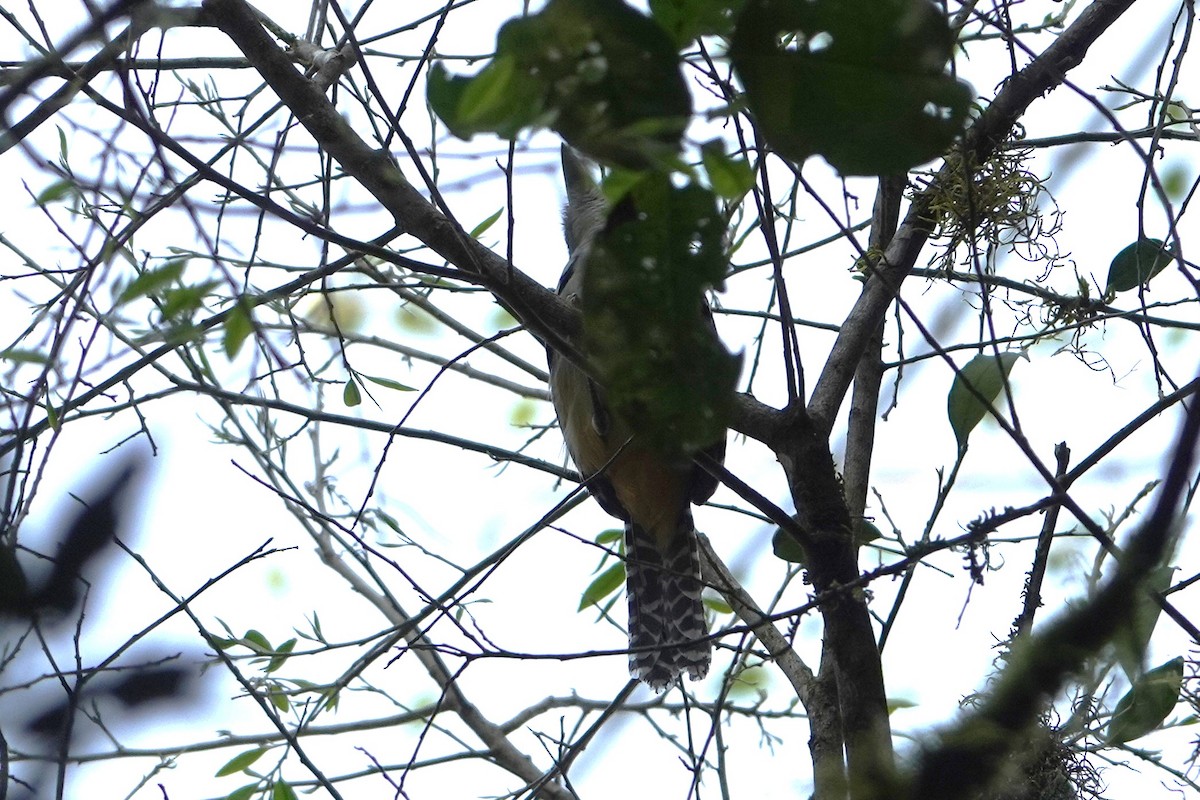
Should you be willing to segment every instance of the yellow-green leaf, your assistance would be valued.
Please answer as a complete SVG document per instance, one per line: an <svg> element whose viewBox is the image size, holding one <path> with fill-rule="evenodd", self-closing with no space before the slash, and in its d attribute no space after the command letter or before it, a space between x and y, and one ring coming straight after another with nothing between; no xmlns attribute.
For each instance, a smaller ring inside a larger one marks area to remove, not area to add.
<svg viewBox="0 0 1200 800"><path fill-rule="evenodd" d="M268 749L260 747L240 753L232 758L215 773L215 777L222 777L241 772L245 770L259 759Z"/></svg>
<svg viewBox="0 0 1200 800"><path fill-rule="evenodd" d="M718 140L702 145L702 160L711 185L714 191L726 200L738 200L747 193L754 184L754 172L746 160L732 158L725 153L723 144Z"/></svg>
<svg viewBox="0 0 1200 800"><path fill-rule="evenodd" d="M504 209L502 207L482 221L471 230L469 235L473 238L477 238L489 229L500 217Z"/></svg>
<svg viewBox="0 0 1200 800"><path fill-rule="evenodd" d="M720 598L705 596L703 599L704 606L719 614L729 614L733 613L732 607Z"/></svg>
<svg viewBox="0 0 1200 800"><path fill-rule="evenodd" d="M298 800L296 793L287 781L278 781L273 784L271 796L272 800Z"/></svg>
<svg viewBox="0 0 1200 800"><path fill-rule="evenodd" d="M622 540L624 533L621 529L609 529L602 532L596 536L595 541L597 544L606 545L619 542Z"/></svg>
<svg viewBox="0 0 1200 800"><path fill-rule="evenodd" d="M291 638L277 648L275 654L271 659L266 669L268 673L273 672L283 665L293 650L297 642L297 638Z"/></svg>
<svg viewBox="0 0 1200 800"><path fill-rule="evenodd" d="M606 597L620 589L625 580L625 567L623 562L618 562L607 569L594 579L583 594L578 608L579 612L598 603Z"/></svg>
<svg viewBox="0 0 1200 800"><path fill-rule="evenodd" d="M224 331L222 343L225 354L231 360L236 357L246 339L254 330L253 321L251 317L249 304L239 298L225 319L223 326Z"/></svg>
<svg viewBox="0 0 1200 800"><path fill-rule="evenodd" d="M46 355L38 351L18 348L11 348L0 351L0 359L11 361L17 363L32 363L43 364L48 363L49 359Z"/></svg>
<svg viewBox="0 0 1200 800"><path fill-rule="evenodd" d="M256 630L250 629L242 638L242 643L249 647L249 648L258 652L270 652L274 650L268 639L262 634Z"/></svg>
<svg viewBox="0 0 1200 800"><path fill-rule="evenodd" d="M343 392L343 399L345 406L352 407L359 405L362 400L360 391L354 379L350 377L345 384Z"/></svg>
<svg viewBox="0 0 1200 800"><path fill-rule="evenodd" d="M165 288L178 280L181 276L188 262L187 258L168 259L161 267L144 271L131 281L120 293L117 299L117 304L123 304L135 299L154 293Z"/></svg>
<svg viewBox="0 0 1200 800"><path fill-rule="evenodd" d="M62 179L52 183L43 190L36 198L35 202L39 205L43 206L56 201L74 192L75 190L75 184L71 181L67 179Z"/></svg>

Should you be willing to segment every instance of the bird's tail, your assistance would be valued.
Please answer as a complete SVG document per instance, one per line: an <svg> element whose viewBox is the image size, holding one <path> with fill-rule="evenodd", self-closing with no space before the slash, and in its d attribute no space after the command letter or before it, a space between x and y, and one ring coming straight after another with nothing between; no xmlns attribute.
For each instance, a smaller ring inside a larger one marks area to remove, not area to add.
<svg viewBox="0 0 1200 800"><path fill-rule="evenodd" d="M635 524L626 526L627 588L629 612L630 672L658 692L668 687L685 671L693 681L705 677L710 664L711 652L701 595L702 590L699 546L689 517L664 553L652 537Z"/></svg>

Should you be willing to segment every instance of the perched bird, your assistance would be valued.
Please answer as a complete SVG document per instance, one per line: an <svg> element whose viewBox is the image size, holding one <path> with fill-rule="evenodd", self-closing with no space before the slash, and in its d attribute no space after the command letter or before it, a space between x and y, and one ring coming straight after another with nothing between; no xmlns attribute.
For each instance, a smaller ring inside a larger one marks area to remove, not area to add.
<svg viewBox="0 0 1200 800"><path fill-rule="evenodd" d="M672 458L640 443L628 425L606 406L604 390L576 365L552 350L549 354L550 393L567 449L599 504L608 513L624 522L631 673L659 692L669 686L685 671L693 680L706 676L712 658L701 597L702 586L699 550L690 505L707 501L718 482L689 459ZM570 256L558 287L558 294L577 304L584 289L584 274L593 240L605 227L608 209L584 159L565 145L561 153L568 200L564 213L564 230ZM724 437L705 452L720 462L724 457ZM706 305L703 310L711 325L711 315Z"/></svg>

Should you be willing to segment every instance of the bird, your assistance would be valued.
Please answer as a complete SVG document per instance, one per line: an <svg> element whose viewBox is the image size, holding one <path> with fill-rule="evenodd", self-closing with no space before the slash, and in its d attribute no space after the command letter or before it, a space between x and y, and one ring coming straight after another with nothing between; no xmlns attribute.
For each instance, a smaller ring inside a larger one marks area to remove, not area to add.
<svg viewBox="0 0 1200 800"><path fill-rule="evenodd" d="M606 512L624 522L630 673L659 693L675 683L685 671L692 680L703 679L712 659L702 594L701 558L690 505L705 503L719 483L690 458L671 457L638 441L630 426L606 405L604 388L575 363L548 348L550 394L567 451L578 468L592 496ZM567 145L562 146L562 167L568 196L562 220L569 255L557 293L573 305L580 302L588 259L594 240L605 227L608 214L607 203L591 173L591 163ZM710 458L723 462L725 443L724 436L705 451ZM710 310L705 302L703 312L716 337Z"/></svg>

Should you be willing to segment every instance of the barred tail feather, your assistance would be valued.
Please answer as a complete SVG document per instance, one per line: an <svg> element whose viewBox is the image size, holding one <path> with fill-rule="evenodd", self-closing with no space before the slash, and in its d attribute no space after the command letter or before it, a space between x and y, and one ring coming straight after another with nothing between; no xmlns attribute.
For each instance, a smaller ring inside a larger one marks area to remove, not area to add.
<svg viewBox="0 0 1200 800"><path fill-rule="evenodd" d="M693 681L703 678L709 669L711 653L701 595L702 590L699 548L689 515L688 523L674 539L666 553L660 550L651 536L635 525L626 525L627 589L629 612L630 672L658 692L668 687L685 671Z"/></svg>

